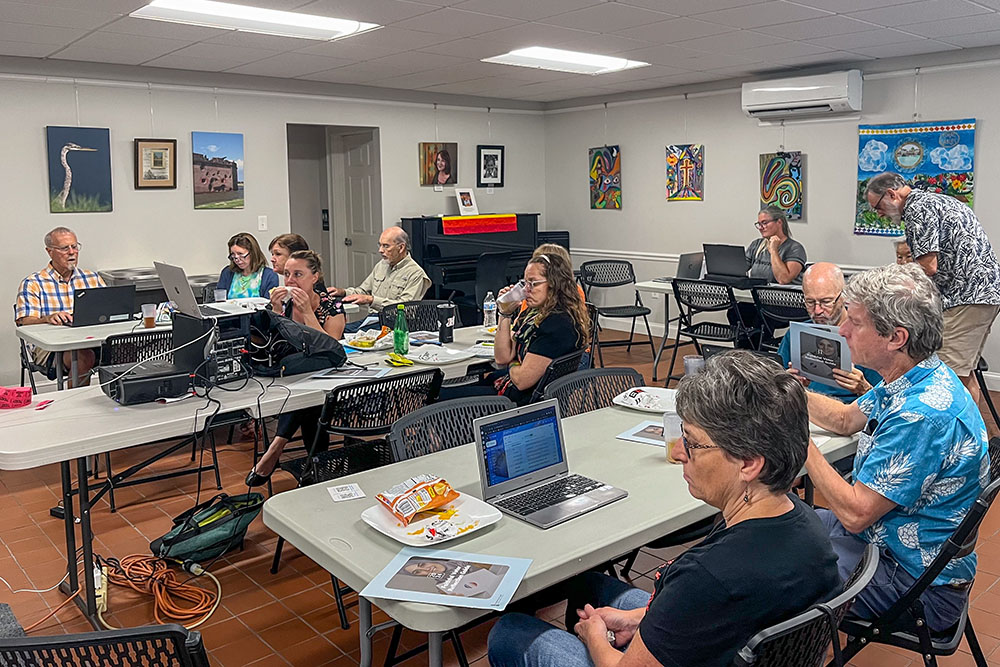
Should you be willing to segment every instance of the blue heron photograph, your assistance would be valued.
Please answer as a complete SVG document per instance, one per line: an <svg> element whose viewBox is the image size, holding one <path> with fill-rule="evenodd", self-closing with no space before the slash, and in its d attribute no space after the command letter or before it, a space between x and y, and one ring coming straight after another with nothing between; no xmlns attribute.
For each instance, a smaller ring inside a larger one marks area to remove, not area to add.
<svg viewBox="0 0 1000 667"><path fill-rule="evenodd" d="M109 129L61 126L46 126L50 213L105 212L113 210Z"/></svg>

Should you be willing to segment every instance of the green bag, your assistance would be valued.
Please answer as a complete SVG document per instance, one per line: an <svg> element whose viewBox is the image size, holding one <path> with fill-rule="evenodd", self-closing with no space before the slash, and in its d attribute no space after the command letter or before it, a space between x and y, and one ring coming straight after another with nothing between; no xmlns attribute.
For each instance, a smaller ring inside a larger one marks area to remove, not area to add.
<svg viewBox="0 0 1000 667"><path fill-rule="evenodd" d="M212 560L237 546L241 546L249 525L262 509L264 498L261 493L250 493L231 496L222 492L211 499L188 510L173 519L174 527L167 533L149 544L154 557L201 563Z"/></svg>

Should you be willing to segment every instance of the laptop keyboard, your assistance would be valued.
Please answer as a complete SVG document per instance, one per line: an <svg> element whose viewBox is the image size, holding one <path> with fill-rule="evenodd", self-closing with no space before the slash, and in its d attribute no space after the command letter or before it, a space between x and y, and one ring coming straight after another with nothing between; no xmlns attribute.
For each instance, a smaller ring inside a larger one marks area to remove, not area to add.
<svg viewBox="0 0 1000 667"><path fill-rule="evenodd" d="M226 315L230 314L225 311L206 305L202 305L198 307L203 316L217 316Z"/></svg>
<svg viewBox="0 0 1000 667"><path fill-rule="evenodd" d="M580 475L573 474L509 498L492 503L497 507L519 515L525 516L554 505L567 499L582 495L604 485L602 483Z"/></svg>

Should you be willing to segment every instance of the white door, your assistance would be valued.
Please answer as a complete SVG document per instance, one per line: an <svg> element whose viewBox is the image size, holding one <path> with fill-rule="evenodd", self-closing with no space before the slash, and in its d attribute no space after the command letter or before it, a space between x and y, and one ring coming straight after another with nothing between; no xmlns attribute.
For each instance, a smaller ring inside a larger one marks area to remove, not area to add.
<svg viewBox="0 0 1000 667"><path fill-rule="evenodd" d="M336 285L341 286L357 286L367 277L375 263L381 259L378 253L378 240L382 230L380 174L377 130L332 136L330 142L333 170L333 218L332 222Z"/></svg>

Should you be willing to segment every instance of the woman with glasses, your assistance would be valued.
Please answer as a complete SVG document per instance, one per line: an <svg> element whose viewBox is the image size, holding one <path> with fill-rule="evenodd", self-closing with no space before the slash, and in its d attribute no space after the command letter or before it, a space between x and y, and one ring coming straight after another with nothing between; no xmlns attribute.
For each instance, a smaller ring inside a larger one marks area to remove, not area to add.
<svg viewBox="0 0 1000 667"><path fill-rule="evenodd" d="M442 388L440 395L441 400L477 395L497 394L506 396L519 405L527 403L552 360L585 347L589 328L589 319L585 305L573 276L571 264L562 255L538 253L529 260L524 273L527 292L524 300L527 307L522 311L520 302L498 303L498 324L494 344L494 360L503 370L487 374L475 385ZM514 286L508 286L499 291L498 296L502 296Z"/></svg>
<svg viewBox="0 0 1000 667"><path fill-rule="evenodd" d="M229 299L255 297L268 298L271 290L279 285L277 274L270 268L254 236L248 233L242 232L233 236L228 242L230 264L222 269L216 289L225 289Z"/></svg>
<svg viewBox="0 0 1000 667"><path fill-rule="evenodd" d="M746 257L750 270L749 277L766 279L769 283L788 284L800 284L802 272L807 261L805 247L791 237L786 215L780 207L770 205L760 211L755 225L761 237L751 242L746 251Z"/></svg>
<svg viewBox="0 0 1000 667"><path fill-rule="evenodd" d="M809 431L805 391L775 363L743 350L711 356L704 372L683 378L677 388L676 408L683 421L682 437L671 453L682 464L683 480L692 496L721 511L722 520L704 540L655 572L652 594L596 571L587 573L569 581L566 632L532 616L511 613L500 618L489 635L489 663L494 667L558 665L562 667L628 665L732 666L735 654L755 633L841 592L836 559L827 532L816 513L788 491L806 459ZM664 484L682 484L680 472L664 464Z"/></svg>

